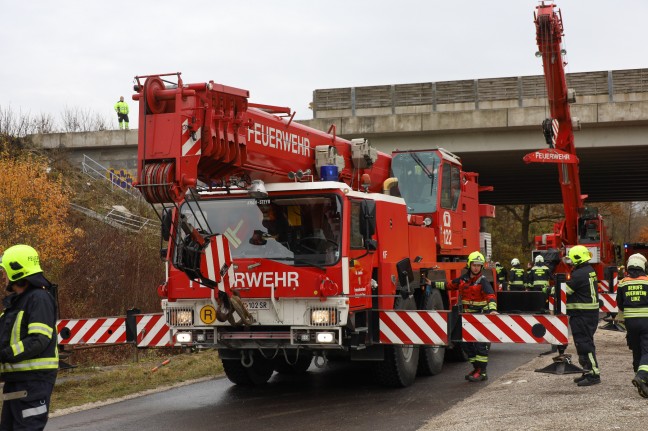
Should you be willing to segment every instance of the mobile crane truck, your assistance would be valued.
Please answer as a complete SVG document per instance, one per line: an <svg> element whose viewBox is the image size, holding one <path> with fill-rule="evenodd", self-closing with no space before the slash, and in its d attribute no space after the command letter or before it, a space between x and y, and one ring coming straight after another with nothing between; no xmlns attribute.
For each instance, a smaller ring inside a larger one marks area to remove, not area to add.
<svg viewBox="0 0 648 431"><path fill-rule="evenodd" d="M535 249L532 255L542 254L546 262L552 264L555 273L568 273L569 269L564 259L572 246L581 245L587 247L592 257L590 262L596 271L600 283L599 288L603 291L613 290L617 269L615 265L616 254L614 245L607 233L603 218L596 208L584 206L587 195L581 194L579 171L579 164L574 143L574 130L581 129L578 118L572 118L569 104L575 102L575 92L567 87L564 56L565 52L561 47L564 31L561 12L554 4L542 2L536 9L535 20L537 45L539 49L537 55L542 58L548 101L551 117L543 121L542 128L548 149L536 151L525 156L523 161L528 162L558 163L559 182L561 189L565 218L555 224L553 232L535 237Z"/></svg>
<svg viewBox="0 0 648 431"><path fill-rule="evenodd" d="M288 108L250 103L248 91L210 82L186 84L179 73L136 77L134 100L139 100L138 188L159 213L167 246L161 251L167 263L167 278L157 289L175 344L218 349L228 379L239 385L265 384L274 371L289 373L304 372L313 361L321 367L330 359L372 362L379 380L388 386L409 386L417 375L439 374L449 342L446 332L448 313L431 314L414 311L446 310L456 302L457 297L444 297L436 288L427 296L421 286L422 275L437 281L459 277L469 253L480 249L480 218L494 216L494 206L479 203L478 193L489 189L478 185L478 174L463 171L460 158L442 149L393 152L392 156L374 150L365 139L344 140L336 136L333 125L327 134L292 121L295 114Z"/></svg>

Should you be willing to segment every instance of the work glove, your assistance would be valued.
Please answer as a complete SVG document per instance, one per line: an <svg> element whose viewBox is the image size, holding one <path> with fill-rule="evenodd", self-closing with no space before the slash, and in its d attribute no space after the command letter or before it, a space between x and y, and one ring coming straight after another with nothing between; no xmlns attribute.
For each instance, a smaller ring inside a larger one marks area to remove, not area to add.
<svg viewBox="0 0 648 431"><path fill-rule="evenodd" d="M496 303L491 301L483 308L482 312L485 314L497 313L497 307Z"/></svg>

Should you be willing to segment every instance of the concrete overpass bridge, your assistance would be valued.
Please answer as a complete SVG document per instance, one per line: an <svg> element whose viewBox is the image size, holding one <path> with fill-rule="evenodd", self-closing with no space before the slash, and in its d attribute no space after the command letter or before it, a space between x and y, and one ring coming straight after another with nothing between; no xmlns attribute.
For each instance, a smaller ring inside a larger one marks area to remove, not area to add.
<svg viewBox="0 0 648 431"><path fill-rule="evenodd" d="M460 156L467 170L479 172L481 185L493 185L496 189L479 197L484 201L495 204L561 203L557 166L553 164L524 164L522 157L533 150L547 148L541 130L541 122L549 116L544 76L530 76L315 90L313 98L314 119L302 122L321 130L328 130L331 124L335 124L338 135L348 138L368 137L373 146L384 152L390 152L394 149L418 149L442 147ZM567 74L568 86L576 90L576 103L571 105L572 116L579 118L582 129L575 133L575 143L580 163L581 187L589 202L622 201L648 201L648 68Z"/></svg>
<svg viewBox="0 0 648 431"><path fill-rule="evenodd" d="M460 155L467 170L480 173L480 184L495 186L495 191L481 195L482 201L495 204L558 203L561 199L556 164L524 164L522 157L533 150L546 148L540 125L549 114L543 76L530 76L315 90L313 100L314 119L299 121L312 127L326 131L335 123L338 136L349 138L362 137L369 138L373 146L388 153L395 149L419 149L441 147ZM648 201L648 68L567 74L568 86L576 90L576 103L571 105L572 116L580 119L582 130L575 133L575 142L580 163L582 193L589 195L588 202ZM137 132L132 130L85 133L67 133L32 136L36 144L47 149L63 149L71 160L80 164L85 153L106 167L136 175L137 147Z"/></svg>

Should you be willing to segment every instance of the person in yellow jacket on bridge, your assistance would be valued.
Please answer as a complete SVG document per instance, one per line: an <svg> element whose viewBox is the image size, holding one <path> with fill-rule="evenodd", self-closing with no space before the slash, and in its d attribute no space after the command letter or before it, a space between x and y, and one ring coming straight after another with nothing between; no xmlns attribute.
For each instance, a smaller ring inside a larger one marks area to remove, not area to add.
<svg viewBox="0 0 648 431"><path fill-rule="evenodd" d="M121 96L119 101L115 104L114 108L118 116L119 128L125 130L129 130L129 117L128 119L129 109L128 104L124 101L124 97Z"/></svg>

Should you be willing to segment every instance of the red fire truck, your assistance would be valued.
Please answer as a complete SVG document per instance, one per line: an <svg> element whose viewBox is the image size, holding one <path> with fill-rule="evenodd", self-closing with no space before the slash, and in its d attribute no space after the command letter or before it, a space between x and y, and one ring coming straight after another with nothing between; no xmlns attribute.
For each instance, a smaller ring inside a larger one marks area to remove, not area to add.
<svg viewBox="0 0 648 431"><path fill-rule="evenodd" d="M304 372L312 363L321 367L329 360L367 361L375 368L377 379L389 386L408 386L417 376L440 373L446 353L463 357L452 341L534 342L567 343L566 319L559 319L553 327L550 315L533 318L494 315L462 316L455 306L458 298L422 288L421 280L444 281L458 277L466 265L466 259L488 236L480 232L480 219L494 216L494 206L479 203L479 193L491 189L478 185L478 174L464 171L459 157L442 149L394 152L390 155L375 151L364 139L345 140L338 137L334 126L326 133L296 123L291 109L248 102L248 91L209 82L185 84L180 73L136 77L135 100L139 100L138 185L144 196L159 212L162 221L167 278L157 291L175 344L218 349L228 379L240 385L264 384L275 370L282 373ZM493 269L486 274L492 281Z"/></svg>

